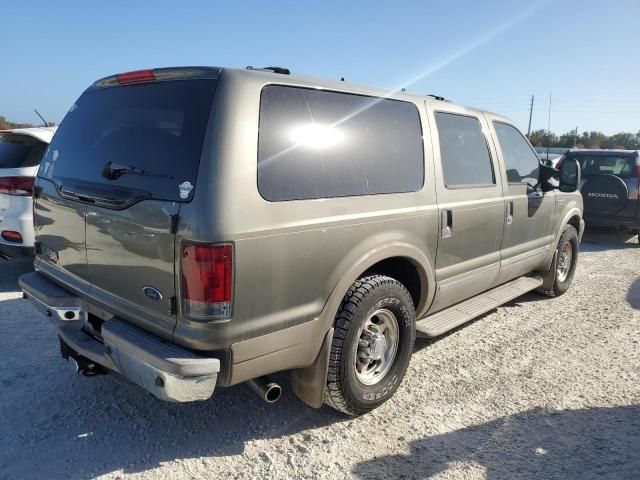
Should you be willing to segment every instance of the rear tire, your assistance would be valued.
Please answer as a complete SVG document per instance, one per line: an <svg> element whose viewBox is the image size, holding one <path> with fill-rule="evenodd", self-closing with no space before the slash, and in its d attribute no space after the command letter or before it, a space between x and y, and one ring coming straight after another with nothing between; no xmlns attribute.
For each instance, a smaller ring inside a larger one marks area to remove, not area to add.
<svg viewBox="0 0 640 480"><path fill-rule="evenodd" d="M556 263L556 268L546 273L546 275L553 275L554 279L551 287L547 289L540 287L536 292L551 297L556 297L565 293L571 285L577 264L579 244L577 231L573 226L567 225L564 229L559 241L556 253L557 258Z"/></svg>
<svg viewBox="0 0 640 480"><path fill-rule="evenodd" d="M403 378L410 361L415 339L415 311L412 298L404 285L392 278L380 275L374 275L359 279L350 288L344 298L336 315L324 401L331 407L348 415L359 415L369 412L383 403L394 394Z"/></svg>

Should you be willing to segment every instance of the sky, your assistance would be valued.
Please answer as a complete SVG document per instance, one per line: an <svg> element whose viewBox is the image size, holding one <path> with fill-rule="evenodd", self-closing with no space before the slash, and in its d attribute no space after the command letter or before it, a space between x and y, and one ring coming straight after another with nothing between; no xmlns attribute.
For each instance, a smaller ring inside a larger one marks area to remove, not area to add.
<svg viewBox="0 0 640 480"><path fill-rule="evenodd" d="M136 1L83 2L72 0L62 2L25 0L20 2L4 2L0 11L0 35L2 50L0 65L0 115L17 122L38 123L33 108L37 108L49 122L60 122L77 97L96 79L116 73L146 68L187 65L246 66L284 66L295 72L387 88L440 95L455 102L496 112L512 118L521 129L527 130L531 95L535 95L532 130L548 128L549 94L551 98L551 130L555 132L598 130L610 135L619 131L640 132L640 0L522 0L318 1Z"/></svg>

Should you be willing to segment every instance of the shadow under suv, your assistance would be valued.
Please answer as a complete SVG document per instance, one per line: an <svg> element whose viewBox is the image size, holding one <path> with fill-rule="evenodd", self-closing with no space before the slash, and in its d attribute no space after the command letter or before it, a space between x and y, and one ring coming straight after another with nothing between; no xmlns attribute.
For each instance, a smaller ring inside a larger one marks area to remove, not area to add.
<svg viewBox="0 0 640 480"><path fill-rule="evenodd" d="M267 401L276 401L281 389L264 375L290 370L294 392L313 408L326 403L347 414L362 414L391 398L407 370L416 336L435 337L534 288L550 297L566 293L574 276L583 226L579 164L565 160L560 171L543 166L528 141L507 118L435 98L295 75L282 68L237 70L208 67L187 67L138 71L104 78L92 84L69 110L41 164L35 186L36 271L19 279L26 296L54 323L64 357L74 359L84 375L115 371L161 399L183 402L210 398L215 388L247 382ZM546 180L559 174L559 189Z"/></svg>

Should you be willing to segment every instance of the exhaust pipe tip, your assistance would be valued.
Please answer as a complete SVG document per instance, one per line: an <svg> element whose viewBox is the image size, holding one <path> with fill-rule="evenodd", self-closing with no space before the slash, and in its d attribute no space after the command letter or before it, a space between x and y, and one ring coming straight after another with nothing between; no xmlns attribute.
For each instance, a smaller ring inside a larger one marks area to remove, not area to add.
<svg viewBox="0 0 640 480"><path fill-rule="evenodd" d="M266 377L261 377L247 381L248 385L256 392L261 399L267 403L276 403L280 398L282 393L282 389L280 385L272 381Z"/></svg>
<svg viewBox="0 0 640 480"><path fill-rule="evenodd" d="M276 402L281 398L282 390L281 386L272 382L267 385L267 389L265 393L264 400L268 403L274 403Z"/></svg>

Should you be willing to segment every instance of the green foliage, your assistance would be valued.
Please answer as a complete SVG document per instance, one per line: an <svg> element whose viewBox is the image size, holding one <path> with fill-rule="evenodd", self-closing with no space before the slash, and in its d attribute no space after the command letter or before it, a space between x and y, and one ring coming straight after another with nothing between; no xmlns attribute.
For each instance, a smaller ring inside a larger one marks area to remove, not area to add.
<svg viewBox="0 0 640 480"><path fill-rule="evenodd" d="M640 130L636 133L622 132L609 136L599 131L582 132L580 135L575 131L570 131L559 136L544 129L531 131L530 140L531 144L535 147L553 147L570 148L575 147L579 148L608 149L640 149Z"/></svg>
<svg viewBox="0 0 640 480"><path fill-rule="evenodd" d="M22 124L8 121L4 116L0 116L0 130L8 129L33 127L33 125L31 124Z"/></svg>

